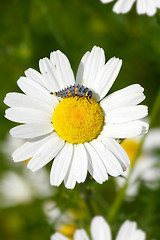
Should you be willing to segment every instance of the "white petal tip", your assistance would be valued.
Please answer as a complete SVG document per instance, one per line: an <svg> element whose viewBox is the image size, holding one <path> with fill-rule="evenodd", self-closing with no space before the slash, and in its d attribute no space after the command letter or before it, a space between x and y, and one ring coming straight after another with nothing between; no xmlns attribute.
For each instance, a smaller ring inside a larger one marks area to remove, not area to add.
<svg viewBox="0 0 160 240"><path fill-rule="evenodd" d="M12 137L14 137L14 135L12 129L10 129L9 132Z"/></svg>
<svg viewBox="0 0 160 240"><path fill-rule="evenodd" d="M11 155L12 159L15 163L18 162L13 156L14 155Z"/></svg>
<svg viewBox="0 0 160 240"><path fill-rule="evenodd" d="M66 185L64 186L68 189L72 189L70 190L74 189L75 185L73 186L66 186Z"/></svg>
<svg viewBox="0 0 160 240"><path fill-rule="evenodd" d="M56 183L55 181L51 180L50 181L51 186L59 187L61 183Z"/></svg>
<svg viewBox="0 0 160 240"><path fill-rule="evenodd" d="M30 164L30 161L27 166L27 168L33 172L37 171L38 169L34 166Z"/></svg>
<svg viewBox="0 0 160 240"><path fill-rule="evenodd" d="M3 101L7 106L7 101L8 95L7 93Z"/></svg>

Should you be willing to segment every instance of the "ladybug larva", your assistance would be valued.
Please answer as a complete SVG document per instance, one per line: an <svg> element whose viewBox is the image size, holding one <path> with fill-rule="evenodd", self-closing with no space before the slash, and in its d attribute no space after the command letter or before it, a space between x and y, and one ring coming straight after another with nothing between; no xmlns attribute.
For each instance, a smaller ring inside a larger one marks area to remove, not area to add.
<svg viewBox="0 0 160 240"><path fill-rule="evenodd" d="M64 98L69 97L73 97L78 96L79 98L77 100L81 97L84 96L86 97L88 101L92 98L92 91L88 89L89 88L82 86L84 85L80 86L78 83L78 85L74 84L75 85L70 85L70 86L57 92L50 92L50 94L53 94L59 97Z"/></svg>

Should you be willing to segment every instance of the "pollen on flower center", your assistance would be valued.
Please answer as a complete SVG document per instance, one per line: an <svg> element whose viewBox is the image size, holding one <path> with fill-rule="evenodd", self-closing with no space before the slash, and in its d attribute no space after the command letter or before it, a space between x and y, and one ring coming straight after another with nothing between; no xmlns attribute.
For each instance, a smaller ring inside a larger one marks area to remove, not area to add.
<svg viewBox="0 0 160 240"><path fill-rule="evenodd" d="M100 106L95 100L91 99L88 101L86 97L82 97L78 99L78 97L69 97L64 99L57 105L57 106L54 111L52 119L53 125L56 132L61 138L70 143L74 144L78 144L86 142L88 142L94 139L98 136L102 129L104 121L104 118L102 110Z"/></svg>
<svg viewBox="0 0 160 240"><path fill-rule="evenodd" d="M86 110L83 106L79 105L77 106L75 106L68 110L68 118L70 122L73 126L82 127L83 124L84 126L86 119L87 115L87 111Z"/></svg>

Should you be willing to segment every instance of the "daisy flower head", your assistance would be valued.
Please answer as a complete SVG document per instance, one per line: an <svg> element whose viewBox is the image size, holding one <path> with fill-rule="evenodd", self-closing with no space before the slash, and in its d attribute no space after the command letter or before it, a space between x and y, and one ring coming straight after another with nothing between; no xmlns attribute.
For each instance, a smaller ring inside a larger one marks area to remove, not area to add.
<svg viewBox="0 0 160 240"><path fill-rule="evenodd" d="M87 174L87 170L98 183L102 183L108 179L108 175L116 177L120 175L126 168L129 164L129 159L125 151L115 139L120 138L126 138L144 134L148 131L148 124L140 120L147 115L147 107L142 105L136 105L144 100L143 88L139 84L134 84L107 96L106 95L114 82L121 68L122 60L113 57L105 64L105 57L103 49L95 46L91 51L86 53L82 58L78 68L77 74L75 79L67 57L60 51L51 52L50 59L46 58L39 61L40 73L32 69L28 69L25 73L26 77L21 77L18 81L18 85L24 93L8 93L4 101L10 108L6 110L5 117L10 120L23 124L10 130L11 135L16 138L26 139L27 141L12 154L13 160L19 162L31 158L28 164L28 168L35 171L41 168L53 159L54 159L50 175L50 181L51 185L59 186L64 179L65 187L73 189L76 183L80 183L85 181Z"/></svg>
<svg viewBox="0 0 160 240"><path fill-rule="evenodd" d="M111 230L109 225L108 224L102 216L97 216L93 218L91 224L91 239L96 240L112 240ZM132 222L128 220L122 224L122 225L119 230L115 240L127 240L131 239L138 240L145 240L146 238L146 234L141 230L137 229L137 225L136 222ZM76 240L89 240L89 238L85 230L83 229L79 229L75 231L73 239ZM67 240L69 239L59 233L56 233L51 236L51 240Z"/></svg>
<svg viewBox="0 0 160 240"><path fill-rule="evenodd" d="M118 14L120 13L124 14L130 11L134 3L136 2L136 9L138 14L147 14L149 16L153 16L156 12L158 7L159 9L160 7L160 0L117 0L113 8L113 11ZM103 3L109 3L115 1L113 0L99 0Z"/></svg>

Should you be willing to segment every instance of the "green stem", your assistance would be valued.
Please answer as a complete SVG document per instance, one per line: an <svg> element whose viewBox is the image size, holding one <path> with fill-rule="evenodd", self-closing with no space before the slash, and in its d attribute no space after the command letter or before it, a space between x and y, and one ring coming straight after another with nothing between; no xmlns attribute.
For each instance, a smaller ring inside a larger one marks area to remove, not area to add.
<svg viewBox="0 0 160 240"><path fill-rule="evenodd" d="M125 193L126 190L128 185L128 181L126 181L122 188L120 190L117 197L116 198L111 207L107 218L107 222L111 224L113 221L120 208L122 204Z"/></svg>
<svg viewBox="0 0 160 240"><path fill-rule="evenodd" d="M129 180L131 176L136 162L141 152L143 144L147 135L144 135L141 141L138 149L135 156L132 166L130 168L129 174L127 179L125 183L121 189L120 190L117 196L110 209L107 220L110 223L112 223L114 220L121 207L123 203L123 201L128 184ZM154 123L158 113L159 113L160 99L160 91L159 91L156 98L151 115L150 120L150 128L152 127Z"/></svg>

